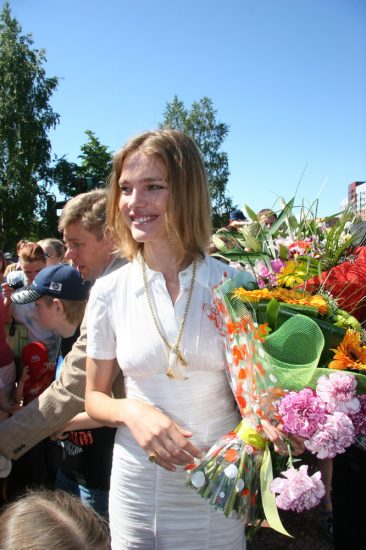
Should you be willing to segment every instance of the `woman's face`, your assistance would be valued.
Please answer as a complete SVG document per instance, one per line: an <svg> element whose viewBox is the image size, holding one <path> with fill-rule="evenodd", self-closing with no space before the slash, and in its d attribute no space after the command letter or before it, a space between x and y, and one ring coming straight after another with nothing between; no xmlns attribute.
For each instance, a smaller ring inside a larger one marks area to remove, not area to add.
<svg viewBox="0 0 366 550"><path fill-rule="evenodd" d="M134 152L126 157L123 163L122 171L119 180L121 191L119 206L120 211L125 222L128 226L134 239L139 243L155 242L167 239L166 224L166 217L169 193L169 184L167 180L167 174L165 165L161 159L147 155L141 152Z"/></svg>
<svg viewBox="0 0 366 550"><path fill-rule="evenodd" d="M46 262L47 266L56 265L60 263L60 258L57 254L55 248L51 245L50 244L43 248L46 258Z"/></svg>
<svg viewBox="0 0 366 550"><path fill-rule="evenodd" d="M25 275L27 282L27 284L31 284L33 281L35 277L42 269L46 267L46 263L42 261L37 260L30 262L28 262L21 260L20 261L21 268Z"/></svg>

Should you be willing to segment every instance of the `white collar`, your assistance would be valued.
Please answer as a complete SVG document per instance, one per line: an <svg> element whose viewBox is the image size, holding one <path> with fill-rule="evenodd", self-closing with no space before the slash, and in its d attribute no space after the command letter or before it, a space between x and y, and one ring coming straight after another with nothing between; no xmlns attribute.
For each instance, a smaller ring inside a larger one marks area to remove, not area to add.
<svg viewBox="0 0 366 550"><path fill-rule="evenodd" d="M142 271L141 253L139 253L136 258L134 258L131 264L131 270L132 288L135 293L138 294L144 291L144 285ZM205 257L197 260L196 279L196 283L197 283L204 287L209 288L209 281L210 271L209 258L206 254ZM187 268L179 273L179 280L183 287L188 287L191 281L191 278L193 266L193 261ZM163 278L163 273L152 270L146 263L146 276L148 282L155 278ZM187 284L183 283L186 279Z"/></svg>

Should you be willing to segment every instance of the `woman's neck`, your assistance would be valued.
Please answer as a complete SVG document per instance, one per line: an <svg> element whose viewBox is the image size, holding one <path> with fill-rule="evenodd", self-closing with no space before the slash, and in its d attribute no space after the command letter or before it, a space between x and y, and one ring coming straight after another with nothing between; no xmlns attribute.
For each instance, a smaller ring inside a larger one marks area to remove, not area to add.
<svg viewBox="0 0 366 550"><path fill-rule="evenodd" d="M147 243L144 247L143 254L145 261L150 268L163 274L166 281L178 281L180 272L188 266L190 262L188 260L181 262L178 260L178 256L175 250L169 244L164 246L164 244L155 246L152 246L151 243Z"/></svg>
<svg viewBox="0 0 366 550"><path fill-rule="evenodd" d="M178 262L177 255L171 246L157 245L159 246L152 246L151 243L147 243L144 247L143 254L146 264L155 271L161 272L165 279L168 291L171 297L173 304L175 303L179 295L180 290L179 279L179 273L189 265L189 261L182 262Z"/></svg>

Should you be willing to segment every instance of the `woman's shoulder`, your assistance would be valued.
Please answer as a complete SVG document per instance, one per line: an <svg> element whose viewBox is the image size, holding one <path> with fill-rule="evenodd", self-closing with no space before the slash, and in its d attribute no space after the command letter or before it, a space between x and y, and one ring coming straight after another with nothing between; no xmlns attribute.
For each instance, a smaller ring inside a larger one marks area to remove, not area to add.
<svg viewBox="0 0 366 550"><path fill-rule="evenodd" d="M242 279L246 282L253 282L256 280L250 272L244 271L239 270L235 267L225 263L217 259L210 256L206 256L206 260L210 267L210 279L215 282L223 277L232 279L241 273Z"/></svg>
<svg viewBox="0 0 366 550"><path fill-rule="evenodd" d="M229 277L233 277L239 273L239 270L234 267L219 260L211 256L207 255L205 259L208 263L211 272L214 277L217 274L221 275L225 275Z"/></svg>
<svg viewBox="0 0 366 550"><path fill-rule="evenodd" d="M132 266L131 262L129 262L99 277L95 283L95 288L111 288L120 283L127 278Z"/></svg>

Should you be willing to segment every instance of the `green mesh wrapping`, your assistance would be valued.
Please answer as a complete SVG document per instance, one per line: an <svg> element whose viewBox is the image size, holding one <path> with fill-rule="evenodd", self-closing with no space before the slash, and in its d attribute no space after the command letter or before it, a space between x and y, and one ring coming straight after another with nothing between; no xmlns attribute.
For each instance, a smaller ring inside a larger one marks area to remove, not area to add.
<svg viewBox="0 0 366 550"><path fill-rule="evenodd" d="M314 320L306 315L294 314L292 310L281 304L284 315L279 319L282 324L275 331L265 338L263 346L267 353L266 360L275 376L280 387L290 390L299 391L307 386L315 388L319 377L323 375L329 375L333 372L355 375L357 382L357 394L366 393L366 375L352 371L335 370L321 367L324 363L323 356L329 356L331 349L335 349L344 336L345 330L335 326L329 331L329 323L318 319ZM256 287L251 283L241 273L234 278L227 280L215 290L221 297L226 305L233 320L237 320L245 317L249 314L259 323L267 322L263 309L267 308L267 304L251 304L232 297L232 291L236 288L245 287L248 291ZM290 316L285 321L287 309Z"/></svg>
<svg viewBox="0 0 366 550"><path fill-rule="evenodd" d="M321 330L315 321L310 318L300 314L296 314L282 324L280 328L266 338L263 345L268 357L274 374L277 379L280 386L292 390L300 390L311 382L318 364L324 345L324 338Z"/></svg>

